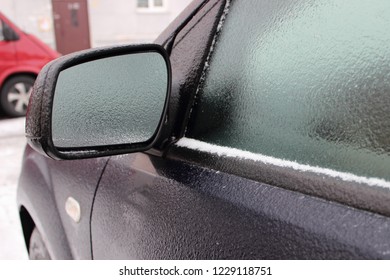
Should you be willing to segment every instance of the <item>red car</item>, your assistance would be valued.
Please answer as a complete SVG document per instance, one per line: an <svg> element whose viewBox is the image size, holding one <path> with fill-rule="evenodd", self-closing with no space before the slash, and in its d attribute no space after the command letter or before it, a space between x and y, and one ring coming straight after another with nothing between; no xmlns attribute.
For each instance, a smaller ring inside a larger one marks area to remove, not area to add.
<svg viewBox="0 0 390 280"><path fill-rule="evenodd" d="M32 86L38 73L44 65L53 59L57 58L60 54L49 47L35 37L22 31L0 12L0 110L8 116L16 117L25 115Z"/></svg>

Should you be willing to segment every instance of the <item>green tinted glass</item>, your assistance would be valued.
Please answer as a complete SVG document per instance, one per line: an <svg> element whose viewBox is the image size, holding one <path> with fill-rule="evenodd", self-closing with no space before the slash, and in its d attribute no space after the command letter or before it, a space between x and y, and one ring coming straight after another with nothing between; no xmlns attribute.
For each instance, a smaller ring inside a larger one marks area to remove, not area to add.
<svg viewBox="0 0 390 280"><path fill-rule="evenodd" d="M390 179L390 4L389 0L336 0L304 1L246 0L233 2L212 56L204 86L199 95L187 136L219 145L232 147L310 165L324 167L365 176Z"/></svg>

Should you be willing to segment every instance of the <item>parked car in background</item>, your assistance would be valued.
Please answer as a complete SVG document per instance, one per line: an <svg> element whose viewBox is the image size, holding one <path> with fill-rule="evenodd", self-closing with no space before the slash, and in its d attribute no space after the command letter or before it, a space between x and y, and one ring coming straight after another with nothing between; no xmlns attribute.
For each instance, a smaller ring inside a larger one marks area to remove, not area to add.
<svg viewBox="0 0 390 280"><path fill-rule="evenodd" d="M32 35L25 33L0 12L0 108L2 112L9 116L14 117L25 115L31 90L36 77L43 66L50 61L58 57L60 54L52 49L48 46Z"/></svg>
<svg viewBox="0 0 390 280"><path fill-rule="evenodd" d="M390 0L348 0L300 1L291 0L196 0L156 39L155 44L122 46L84 51L61 57L45 66L37 78L30 102L26 123L27 146L18 188L18 203L25 240L31 258L78 259L390 259Z"/></svg>

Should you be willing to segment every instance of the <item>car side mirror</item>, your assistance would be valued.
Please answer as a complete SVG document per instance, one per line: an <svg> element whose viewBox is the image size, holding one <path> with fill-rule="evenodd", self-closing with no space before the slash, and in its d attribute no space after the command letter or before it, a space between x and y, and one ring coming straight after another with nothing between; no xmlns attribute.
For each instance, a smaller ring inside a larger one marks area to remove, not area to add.
<svg viewBox="0 0 390 280"><path fill-rule="evenodd" d="M27 112L26 127L26 136L30 145L39 152L55 159L75 159L95 157L142 151L150 149L157 139L166 116L171 84L171 68L167 53L161 46L153 44L146 45L124 46L89 50L67 55L49 63L42 69L34 85Z"/></svg>

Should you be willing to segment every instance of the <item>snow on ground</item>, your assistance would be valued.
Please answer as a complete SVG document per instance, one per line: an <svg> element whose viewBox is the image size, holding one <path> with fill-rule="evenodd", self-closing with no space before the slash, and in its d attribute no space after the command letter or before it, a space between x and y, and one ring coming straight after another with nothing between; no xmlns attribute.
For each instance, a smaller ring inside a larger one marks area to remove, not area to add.
<svg viewBox="0 0 390 280"><path fill-rule="evenodd" d="M16 199L16 192L18 179L21 168L21 162L26 141L24 135L24 128L25 118L18 118L16 119L0 119L0 260L9 259L28 259L22 234L22 230L19 220Z"/></svg>

